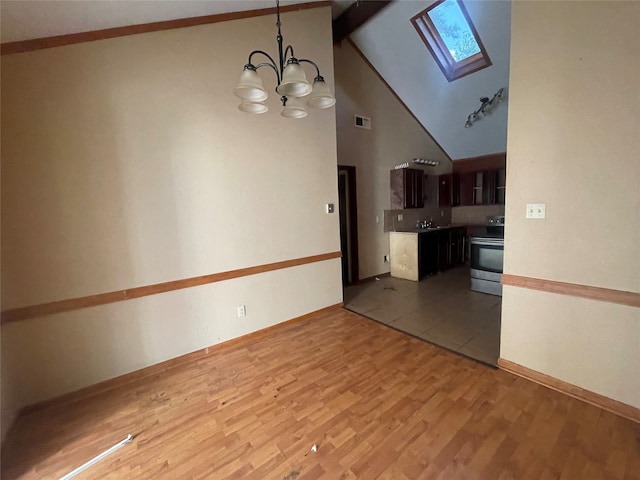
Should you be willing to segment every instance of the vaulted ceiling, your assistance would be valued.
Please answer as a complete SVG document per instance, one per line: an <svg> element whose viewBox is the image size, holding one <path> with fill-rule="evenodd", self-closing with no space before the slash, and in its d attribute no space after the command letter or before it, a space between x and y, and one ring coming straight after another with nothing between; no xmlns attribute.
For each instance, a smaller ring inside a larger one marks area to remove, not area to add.
<svg viewBox="0 0 640 480"><path fill-rule="evenodd" d="M491 66L449 83L409 20L431 4L433 0L394 1L350 36L352 40L378 72L453 160L502 152L506 151L510 41L511 3L507 1L465 1L465 6L492 62ZM481 118L470 128L464 128L468 115L479 107L481 97L491 97L501 88L505 88L507 99L493 109L490 115Z"/></svg>
<svg viewBox="0 0 640 480"><path fill-rule="evenodd" d="M480 119L470 128L464 128L467 115L479 107L479 97L491 97L499 89L508 87L510 34L510 1L467 1L465 5L492 61L492 66L449 83L410 22L411 17L426 8L433 0L396 0L351 33L350 38L415 116L440 144L453 160L506 151L508 101L494 109L490 116ZM273 7L274 2L262 0L180 0L158 1L154 0L118 1L92 0L75 1L47 0L4 0L0 3L1 35L2 43L175 19ZM353 0L338 0L333 2L333 19L351 9L361 8L366 0L361 0L358 7ZM281 0L281 5L303 3L298 0Z"/></svg>

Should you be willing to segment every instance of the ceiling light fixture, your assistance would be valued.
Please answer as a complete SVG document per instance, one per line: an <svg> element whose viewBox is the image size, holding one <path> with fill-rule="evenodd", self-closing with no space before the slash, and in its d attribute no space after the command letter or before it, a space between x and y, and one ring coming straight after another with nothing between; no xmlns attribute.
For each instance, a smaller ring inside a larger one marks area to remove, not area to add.
<svg viewBox="0 0 640 480"><path fill-rule="evenodd" d="M496 104L502 103L504 96L504 88L500 88L496 94L490 99L487 97L480 97L481 106L476 110L473 113L469 114L467 120L465 124L465 128L471 127L475 121L479 119L479 112L484 116L488 115L492 110Z"/></svg>
<svg viewBox="0 0 640 480"><path fill-rule="evenodd" d="M440 162L435 160L431 160L422 158L414 158L411 163L430 166L438 166ZM410 168L410 162L405 162L394 166L396 167L393 168L397 170L399 169L403 169Z"/></svg>
<svg viewBox="0 0 640 480"><path fill-rule="evenodd" d="M299 59L295 57L293 48L290 44L283 49L283 38L281 31L279 0L276 0L278 59L278 63L267 53L261 50L255 50L251 52L245 65L238 84L234 90L234 94L241 99L239 109L244 112L257 114L267 112L268 108L264 103L268 96L257 70L266 66L274 70L277 78L276 92L280 95L280 99L283 107L281 115L288 118L303 118L308 115L304 103L299 99L308 95L306 105L313 108L325 109L333 106L336 102L316 63L307 59ZM300 64L308 63L314 66L316 70L316 75L312 86L307 80L305 74ZM257 54L263 55L268 61L256 64L252 63L252 57Z"/></svg>
<svg viewBox="0 0 640 480"><path fill-rule="evenodd" d="M426 159L422 158L413 158L413 163L431 166L437 166L439 165L439 161Z"/></svg>

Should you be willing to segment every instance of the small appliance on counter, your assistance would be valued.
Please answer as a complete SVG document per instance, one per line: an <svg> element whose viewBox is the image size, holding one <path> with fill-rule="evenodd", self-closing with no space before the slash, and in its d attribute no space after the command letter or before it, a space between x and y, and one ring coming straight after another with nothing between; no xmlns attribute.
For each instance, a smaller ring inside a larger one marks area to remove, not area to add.
<svg viewBox="0 0 640 480"><path fill-rule="evenodd" d="M500 296L502 296L501 276L503 272L504 228L505 221L504 216L488 216L486 222L486 227L484 233L475 234L470 237L471 253L470 252L471 272L471 289L480 292Z"/></svg>

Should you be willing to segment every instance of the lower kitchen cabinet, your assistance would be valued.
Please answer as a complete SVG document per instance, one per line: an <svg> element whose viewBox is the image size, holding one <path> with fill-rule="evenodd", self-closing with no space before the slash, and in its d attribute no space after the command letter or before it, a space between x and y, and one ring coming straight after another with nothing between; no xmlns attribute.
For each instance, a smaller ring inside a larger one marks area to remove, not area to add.
<svg viewBox="0 0 640 480"><path fill-rule="evenodd" d="M455 266L463 264L466 260L466 229L463 227L454 227L449 229L438 231L438 270L443 271Z"/></svg>
<svg viewBox="0 0 640 480"><path fill-rule="evenodd" d="M419 272L419 278L437 273L439 269L439 232L433 231L434 232L418 233L418 250Z"/></svg>
<svg viewBox="0 0 640 480"><path fill-rule="evenodd" d="M419 239L420 235L416 232L390 232L390 273L392 277L400 278L415 281L420 281L419 256Z"/></svg>
<svg viewBox="0 0 640 480"><path fill-rule="evenodd" d="M466 259L466 229L462 227L455 227L451 228L436 229L420 232L390 232L391 276L410 280L418 281L424 277L464 263Z"/></svg>
<svg viewBox="0 0 640 480"><path fill-rule="evenodd" d="M467 239L466 228L462 227L458 227L450 229L450 249L449 247L450 255L450 266L456 266L466 263Z"/></svg>
<svg viewBox="0 0 640 480"><path fill-rule="evenodd" d="M451 266L450 253L450 238L449 231L438 232L438 270L441 271L447 270Z"/></svg>

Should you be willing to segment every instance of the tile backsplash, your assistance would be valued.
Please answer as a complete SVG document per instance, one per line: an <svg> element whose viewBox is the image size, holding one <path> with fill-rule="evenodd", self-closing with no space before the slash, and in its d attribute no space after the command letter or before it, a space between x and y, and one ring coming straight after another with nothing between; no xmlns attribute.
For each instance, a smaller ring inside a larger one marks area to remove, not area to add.
<svg viewBox="0 0 640 480"><path fill-rule="evenodd" d="M453 207L451 215L453 224L478 225L485 225L487 216L491 216L504 215L505 211L505 205L475 205L473 206L469 206Z"/></svg>
<svg viewBox="0 0 640 480"><path fill-rule="evenodd" d="M474 206L468 206L448 208L441 209L435 206L427 206L422 209L388 210L384 211L384 232L414 228L417 221L432 220L434 226L441 225L455 224L466 225L485 225L487 216L505 215L505 205L476 205ZM403 216L402 220L398 220L399 213Z"/></svg>
<svg viewBox="0 0 640 480"><path fill-rule="evenodd" d="M432 220L434 226L451 224L451 208L445 208L441 209L431 206L420 209L390 210L384 210L384 232L414 228L417 221ZM398 214L402 215L402 220L398 220Z"/></svg>

